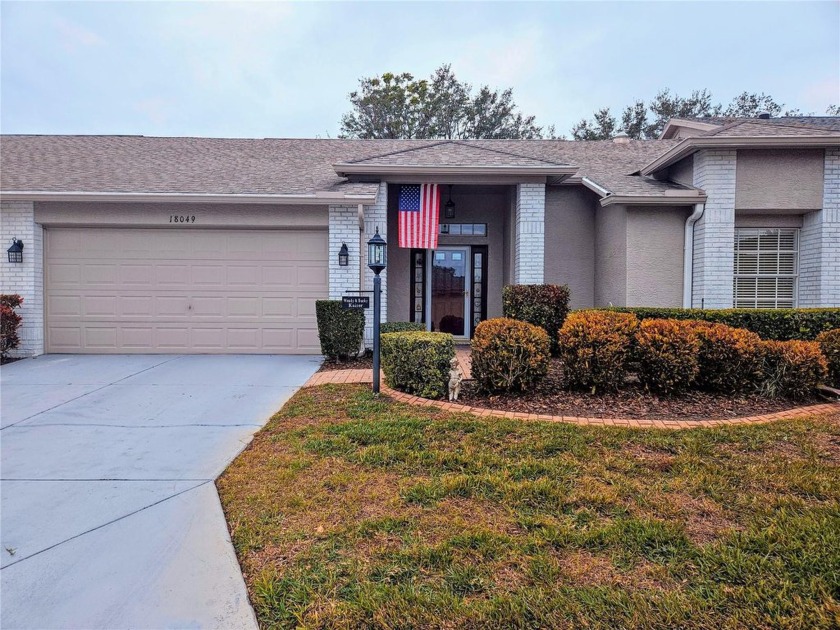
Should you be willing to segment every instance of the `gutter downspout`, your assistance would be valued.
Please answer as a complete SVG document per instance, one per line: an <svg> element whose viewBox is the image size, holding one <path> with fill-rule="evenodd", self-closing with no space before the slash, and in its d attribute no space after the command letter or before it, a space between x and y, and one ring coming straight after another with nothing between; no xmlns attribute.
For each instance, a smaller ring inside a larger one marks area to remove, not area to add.
<svg viewBox="0 0 840 630"><path fill-rule="evenodd" d="M359 202L358 207L359 239L359 290L362 291L365 289L365 281L364 283L365 276L363 258L365 253L364 230L364 205Z"/></svg>
<svg viewBox="0 0 840 630"><path fill-rule="evenodd" d="M683 308L692 308L693 271L693 261L694 227L695 223L702 217L705 207L705 203L699 203L694 205L694 210L690 216L686 219L684 234L684 255L683 300Z"/></svg>

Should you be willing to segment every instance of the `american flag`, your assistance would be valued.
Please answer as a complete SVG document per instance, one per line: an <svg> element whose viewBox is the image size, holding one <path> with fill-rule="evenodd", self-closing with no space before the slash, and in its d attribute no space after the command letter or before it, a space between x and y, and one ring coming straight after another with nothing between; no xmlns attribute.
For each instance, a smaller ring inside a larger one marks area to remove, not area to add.
<svg viewBox="0 0 840 630"><path fill-rule="evenodd" d="M401 185L399 193L398 215L399 219L398 242L399 247L409 248L436 249L438 243L440 192L437 184L420 184L416 185Z"/></svg>

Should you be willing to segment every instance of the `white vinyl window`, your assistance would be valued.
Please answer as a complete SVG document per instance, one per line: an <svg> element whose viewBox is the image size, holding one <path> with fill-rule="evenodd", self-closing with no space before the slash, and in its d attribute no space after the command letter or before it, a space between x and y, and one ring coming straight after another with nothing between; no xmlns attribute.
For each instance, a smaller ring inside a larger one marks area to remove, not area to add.
<svg viewBox="0 0 840 630"><path fill-rule="evenodd" d="M794 228L735 228L734 273L734 307L739 308L792 308L796 306L799 250L799 230Z"/></svg>

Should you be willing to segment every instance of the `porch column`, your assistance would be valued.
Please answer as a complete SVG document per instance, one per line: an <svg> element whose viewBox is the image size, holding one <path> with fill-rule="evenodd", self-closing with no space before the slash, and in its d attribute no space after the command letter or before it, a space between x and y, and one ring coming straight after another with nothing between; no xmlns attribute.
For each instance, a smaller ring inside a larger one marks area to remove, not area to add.
<svg viewBox="0 0 840 630"><path fill-rule="evenodd" d="M708 195L703 215L694 226L692 304L693 308L732 308L733 302L735 191L736 181L736 150L702 150L695 154L693 185L704 190Z"/></svg>
<svg viewBox="0 0 840 630"><path fill-rule="evenodd" d="M840 149L833 148L825 150L823 206L821 210L806 214L803 218L803 225L800 235L800 265L798 306L803 307L840 307Z"/></svg>
<svg viewBox="0 0 840 630"><path fill-rule="evenodd" d="M524 183L517 185L514 223L515 234L514 282L518 284L540 284L544 282L545 220L545 184Z"/></svg>
<svg viewBox="0 0 840 630"><path fill-rule="evenodd" d="M364 231L362 239L362 260L364 279L364 290L372 292L374 273L368 268L367 251L367 241L375 234L377 227L381 237L387 241L387 205L388 197L387 184L383 182L379 186L375 204L364 207ZM372 293L367 293L371 298L371 308L365 311L366 321L364 337L364 344L366 348L371 348L373 339L373 304ZM387 267L380 275L382 292L381 307L381 322L387 322L388 271ZM389 260L393 253L389 251Z"/></svg>
<svg viewBox="0 0 840 630"><path fill-rule="evenodd" d="M18 294L23 298L23 305L16 311L23 317L19 330L20 346L9 354L18 357L33 356L43 354L45 349L44 328L43 239L43 227L35 222L33 201L3 201L0 205L0 242L1 246L0 251L0 284L3 293ZM9 263L6 250L11 244L12 237L22 241L24 246L22 263Z"/></svg>
<svg viewBox="0 0 840 630"><path fill-rule="evenodd" d="M360 228L358 216L358 207L354 205L331 205L328 210L329 236L328 264L329 268L329 299L338 300L349 291L358 291L360 287L360 266L361 262L360 243ZM349 264L345 267L339 266L338 259L338 253L343 243L347 245L349 256Z"/></svg>

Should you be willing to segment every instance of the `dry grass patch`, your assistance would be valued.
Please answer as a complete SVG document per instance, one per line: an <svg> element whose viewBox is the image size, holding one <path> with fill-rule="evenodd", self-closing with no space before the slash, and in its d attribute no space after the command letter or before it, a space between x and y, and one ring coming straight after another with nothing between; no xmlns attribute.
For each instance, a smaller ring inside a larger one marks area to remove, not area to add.
<svg viewBox="0 0 840 630"><path fill-rule="evenodd" d="M840 442L840 415L767 425L671 432L589 427L473 417L375 399L362 386L329 386L302 390L273 419L217 482L233 539L261 625L270 628L516 628L835 627L840 619L840 492L837 447Z"/></svg>

